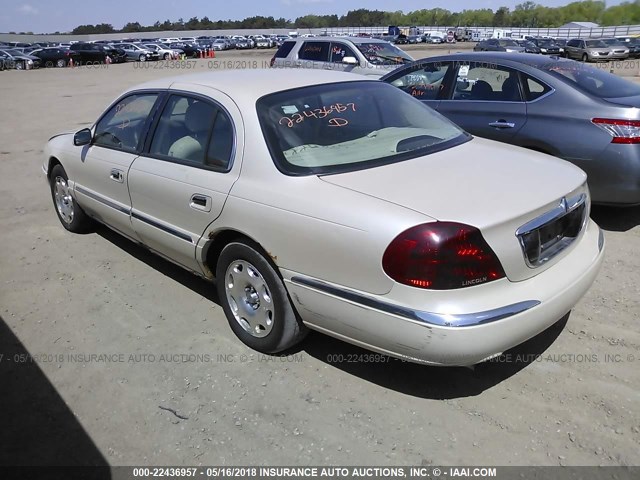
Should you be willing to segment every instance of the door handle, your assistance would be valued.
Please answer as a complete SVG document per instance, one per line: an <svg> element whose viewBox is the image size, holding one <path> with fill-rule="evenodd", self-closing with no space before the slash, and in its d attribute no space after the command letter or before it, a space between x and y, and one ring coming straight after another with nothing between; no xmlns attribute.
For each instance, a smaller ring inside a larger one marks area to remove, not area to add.
<svg viewBox="0 0 640 480"><path fill-rule="evenodd" d="M488 124L490 126L499 129L513 128L515 127L515 123L511 122L507 122L504 120L497 120L499 121L492 122Z"/></svg>
<svg viewBox="0 0 640 480"><path fill-rule="evenodd" d="M117 169L112 169L110 174L110 178L115 181L119 183L123 183L124 177L123 172Z"/></svg>
<svg viewBox="0 0 640 480"><path fill-rule="evenodd" d="M190 200L189 206L194 209L206 212L210 212L212 203L211 197L205 195L199 194L193 194Z"/></svg>

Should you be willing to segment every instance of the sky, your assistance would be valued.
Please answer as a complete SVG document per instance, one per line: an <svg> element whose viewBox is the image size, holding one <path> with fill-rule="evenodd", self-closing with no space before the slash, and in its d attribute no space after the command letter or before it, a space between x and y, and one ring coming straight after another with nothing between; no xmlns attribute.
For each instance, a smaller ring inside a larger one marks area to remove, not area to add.
<svg viewBox="0 0 640 480"><path fill-rule="evenodd" d="M244 0L237 1L201 0L22 0L15 0L0 8L0 32L22 32L47 33L71 31L75 27L82 24L110 23L116 28L120 28L129 21L139 21L143 26L166 20L176 21L181 17L186 20L194 16L200 17L207 16L212 20L229 19L235 20L257 15L279 17L291 19L308 14L333 14L342 15L351 10L362 8L373 10L401 10L405 12L427 8L442 7L454 12L466 9L489 8L495 10L501 6L512 8L525 0L432 0L428 2L421 0ZM570 0L540 0L535 3L547 6L559 6L567 4ZM619 4L623 0L608 0L607 5Z"/></svg>

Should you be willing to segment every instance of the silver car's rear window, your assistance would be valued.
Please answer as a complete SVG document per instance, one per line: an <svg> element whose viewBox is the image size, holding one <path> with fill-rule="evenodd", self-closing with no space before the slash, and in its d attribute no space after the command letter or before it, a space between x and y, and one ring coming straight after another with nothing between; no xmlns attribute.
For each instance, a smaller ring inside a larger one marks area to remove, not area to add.
<svg viewBox="0 0 640 480"><path fill-rule="evenodd" d="M448 148L463 142L471 138L464 131L424 104L391 85L375 81L361 81L317 85L280 92L263 97L257 103L257 110L263 133L272 156L277 166L283 173L291 175L328 174L378 166L421 156Z"/></svg>

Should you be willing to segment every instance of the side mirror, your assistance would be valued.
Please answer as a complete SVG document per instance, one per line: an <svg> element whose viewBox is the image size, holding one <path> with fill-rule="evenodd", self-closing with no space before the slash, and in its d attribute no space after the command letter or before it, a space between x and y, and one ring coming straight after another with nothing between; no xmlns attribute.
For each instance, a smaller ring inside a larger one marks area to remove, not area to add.
<svg viewBox="0 0 640 480"><path fill-rule="evenodd" d="M358 65L359 62L358 61L355 57L351 56L346 56L342 59L342 63L344 64L351 65Z"/></svg>
<svg viewBox="0 0 640 480"><path fill-rule="evenodd" d="M92 133L89 128L85 128L75 133L74 138L74 146L82 146L91 143L92 137Z"/></svg>

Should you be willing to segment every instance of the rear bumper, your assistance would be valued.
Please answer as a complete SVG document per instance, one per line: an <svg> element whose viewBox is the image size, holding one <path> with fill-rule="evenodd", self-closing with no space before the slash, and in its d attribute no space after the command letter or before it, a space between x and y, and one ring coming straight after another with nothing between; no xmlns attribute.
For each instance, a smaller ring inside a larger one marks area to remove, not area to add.
<svg viewBox="0 0 640 480"><path fill-rule="evenodd" d="M393 302L389 295L377 296L358 292L305 277L286 270L282 271L288 291L304 323L309 327L371 350L418 363L448 366L475 364L502 353L545 330L570 311L591 286L603 261L604 237L598 226L591 221L578 245L560 262L536 276L521 282L495 281L488 296L484 285L456 291L460 301L458 305L450 303L450 311L433 312L410 305ZM494 299L489 309L485 306L487 297ZM474 309L468 307L475 303L485 307ZM465 305L465 310L460 311L460 305Z"/></svg>
<svg viewBox="0 0 640 480"><path fill-rule="evenodd" d="M640 204L640 144L633 145L615 144L611 143L596 159L579 163L580 167L587 172L589 187L591 193L592 203L627 206Z"/></svg>

